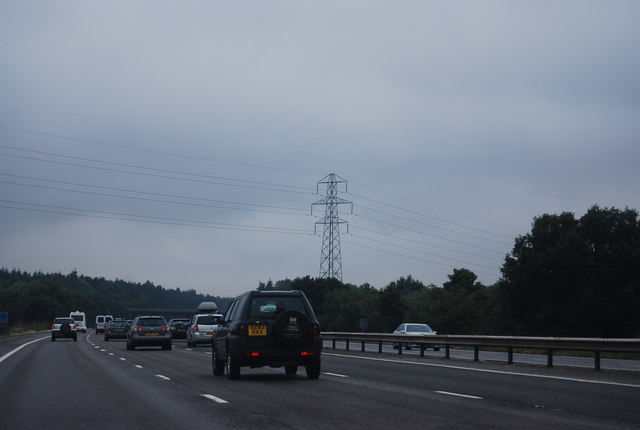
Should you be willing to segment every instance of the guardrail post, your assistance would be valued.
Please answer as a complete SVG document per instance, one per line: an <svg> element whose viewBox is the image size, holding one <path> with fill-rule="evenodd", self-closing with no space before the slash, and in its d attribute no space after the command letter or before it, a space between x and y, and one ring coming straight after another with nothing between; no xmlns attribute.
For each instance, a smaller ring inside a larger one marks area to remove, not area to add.
<svg viewBox="0 0 640 430"><path fill-rule="evenodd" d="M547 352L547 367L553 367L553 349L548 349Z"/></svg>
<svg viewBox="0 0 640 430"><path fill-rule="evenodd" d="M424 357L424 353L425 349L426 349L424 344L420 344L420 357Z"/></svg>
<svg viewBox="0 0 640 430"><path fill-rule="evenodd" d="M346 342L346 351L349 351L349 339L347 339Z"/></svg>
<svg viewBox="0 0 640 430"><path fill-rule="evenodd" d="M509 347L508 350L508 364L513 364L513 347Z"/></svg>
<svg viewBox="0 0 640 430"><path fill-rule="evenodd" d="M474 346L474 361L479 361L479 346L475 345L477 346Z"/></svg>
<svg viewBox="0 0 640 430"><path fill-rule="evenodd" d="M365 352L365 342L366 341L362 340L361 347L361 352Z"/></svg>
<svg viewBox="0 0 640 430"><path fill-rule="evenodd" d="M597 371L601 370L600 367L601 356L600 355L600 351L595 351L595 357L594 370Z"/></svg>
<svg viewBox="0 0 640 430"><path fill-rule="evenodd" d="M334 337L332 340L333 349L335 350L336 348L336 340Z"/></svg>
<svg viewBox="0 0 640 430"><path fill-rule="evenodd" d="M402 355L402 353L403 345L401 341L399 344L398 342L398 354L401 355Z"/></svg>
<svg viewBox="0 0 640 430"><path fill-rule="evenodd" d="M445 358L450 359L450 346L448 343L445 347Z"/></svg>
<svg viewBox="0 0 640 430"><path fill-rule="evenodd" d="M383 342L381 341L379 341L378 350L379 353L382 353L382 348Z"/></svg>

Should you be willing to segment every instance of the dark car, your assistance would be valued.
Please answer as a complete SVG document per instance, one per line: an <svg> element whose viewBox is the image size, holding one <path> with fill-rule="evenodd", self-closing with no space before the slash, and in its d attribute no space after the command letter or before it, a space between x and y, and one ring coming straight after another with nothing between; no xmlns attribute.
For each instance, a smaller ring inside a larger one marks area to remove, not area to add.
<svg viewBox="0 0 640 430"><path fill-rule="evenodd" d="M277 367L284 367L286 374L292 376L296 374L299 366L305 366L308 379L317 379L320 375L322 340L320 333L320 327L311 305L303 292L295 291L250 291L235 299L230 305L213 336L212 361L213 374L217 376L223 375L226 368L229 379L238 379L241 367L255 368L264 366Z"/></svg>
<svg viewBox="0 0 640 430"><path fill-rule="evenodd" d="M187 335L187 330L190 324L190 319L171 319L168 324L171 329L172 333L172 338L177 338L186 339Z"/></svg>
<svg viewBox="0 0 640 430"><path fill-rule="evenodd" d="M161 346L162 349L171 350L172 346L172 336L171 331L164 317L160 316L138 316L133 321L127 335L127 349L134 350L138 346Z"/></svg>
<svg viewBox="0 0 640 430"><path fill-rule="evenodd" d="M109 322L106 326L104 336L104 340L107 341L111 339L126 339L128 333L129 325L126 320L122 319L116 319Z"/></svg>

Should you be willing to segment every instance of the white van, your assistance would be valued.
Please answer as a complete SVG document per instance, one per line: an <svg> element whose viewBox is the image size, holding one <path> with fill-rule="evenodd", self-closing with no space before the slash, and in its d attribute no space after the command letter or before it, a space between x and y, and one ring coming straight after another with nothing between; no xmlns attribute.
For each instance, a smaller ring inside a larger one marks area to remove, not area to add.
<svg viewBox="0 0 640 430"><path fill-rule="evenodd" d="M96 321L95 326L96 334L104 332L108 323L114 319L111 315L99 315L97 316L96 317Z"/></svg>
<svg viewBox="0 0 640 430"><path fill-rule="evenodd" d="M75 322L77 327L77 331L81 332L86 333L87 329L86 320L86 316L84 312L79 311L75 311L70 313L69 317L73 319Z"/></svg>

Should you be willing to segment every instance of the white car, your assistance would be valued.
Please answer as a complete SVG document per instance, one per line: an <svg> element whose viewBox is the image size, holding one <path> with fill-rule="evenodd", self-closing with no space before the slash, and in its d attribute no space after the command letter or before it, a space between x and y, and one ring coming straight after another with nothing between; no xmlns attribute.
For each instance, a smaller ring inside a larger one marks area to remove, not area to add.
<svg viewBox="0 0 640 430"><path fill-rule="evenodd" d="M424 336L432 336L437 334L437 332L433 331L429 325L421 323L403 323L392 333L395 335ZM403 349L411 349L412 346L418 347L421 345L417 343L406 343L402 342ZM440 349L438 345L426 345L425 348L432 347L436 352ZM398 349L400 343L394 343L393 346L394 349Z"/></svg>
<svg viewBox="0 0 640 430"><path fill-rule="evenodd" d="M195 314L193 317L187 331L187 346L196 346L201 343L211 344L212 337L216 330L220 321L223 319L223 315L219 314Z"/></svg>
<svg viewBox="0 0 640 430"><path fill-rule="evenodd" d="M54 321L51 327L51 341L54 341L58 338L71 338L75 341L77 341L77 326L75 322L72 318L68 317L57 317Z"/></svg>

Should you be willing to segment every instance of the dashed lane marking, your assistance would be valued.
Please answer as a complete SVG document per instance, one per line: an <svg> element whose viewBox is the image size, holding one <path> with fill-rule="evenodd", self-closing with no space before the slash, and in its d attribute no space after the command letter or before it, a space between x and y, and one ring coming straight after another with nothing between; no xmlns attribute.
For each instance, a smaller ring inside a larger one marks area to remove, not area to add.
<svg viewBox="0 0 640 430"><path fill-rule="evenodd" d="M323 372L324 375L332 376L337 377L344 378L348 378L349 376L341 374L327 372Z"/></svg>
<svg viewBox="0 0 640 430"><path fill-rule="evenodd" d="M201 394L201 396L220 404L226 404L229 402L225 400L218 397L214 396L210 394Z"/></svg>
<svg viewBox="0 0 640 430"><path fill-rule="evenodd" d="M470 395L457 393L442 391L435 391L435 393L451 396L471 399L475 399L480 400L484 398L476 396Z"/></svg>

